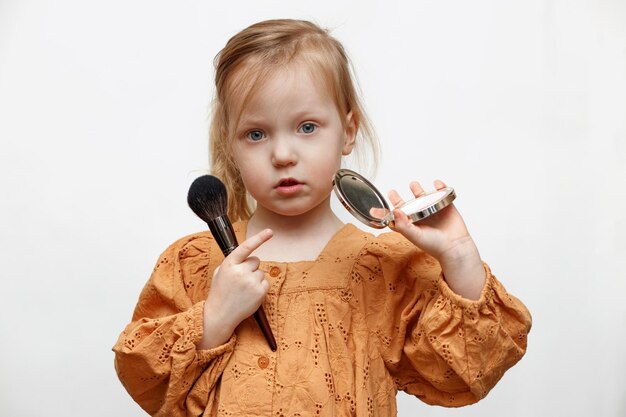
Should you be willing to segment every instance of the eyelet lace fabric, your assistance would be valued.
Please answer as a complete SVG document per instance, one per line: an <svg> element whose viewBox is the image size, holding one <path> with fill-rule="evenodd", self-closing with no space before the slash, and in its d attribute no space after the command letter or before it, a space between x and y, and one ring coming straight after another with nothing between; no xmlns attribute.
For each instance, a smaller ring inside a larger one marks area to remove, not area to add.
<svg viewBox="0 0 626 417"><path fill-rule="evenodd" d="M291 262L261 262L271 287L263 305L278 343L278 350L272 353L252 317L243 321L226 344L210 350L197 350L195 345L203 335L202 312L213 271L224 257L208 232L188 236L174 243L160 257L150 279L141 293L131 322L127 325L113 349L118 376L132 397L150 414L161 416L238 416L247 415L281 417L304 416L388 416L396 414L395 396L398 390L403 390L430 404L459 406L473 403L484 397L508 369L523 357L531 324L530 313L519 300L508 294L486 265L487 281L479 301L462 299L447 287L437 262L394 232L375 237L347 224L333 238L315 261ZM234 225L241 241L245 235L246 222Z"/></svg>

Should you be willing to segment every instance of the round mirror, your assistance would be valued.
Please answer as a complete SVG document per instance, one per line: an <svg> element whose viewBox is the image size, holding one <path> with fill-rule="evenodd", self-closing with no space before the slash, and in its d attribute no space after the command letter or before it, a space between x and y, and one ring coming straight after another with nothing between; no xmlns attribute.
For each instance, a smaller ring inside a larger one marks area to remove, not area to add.
<svg viewBox="0 0 626 417"><path fill-rule="evenodd" d="M346 169L340 169L335 175L333 182L335 193L345 208L356 218L368 226L380 229L393 224L393 215L389 206L379 191L365 178L356 172ZM446 188L425 194L403 204L399 208L415 223L439 211L447 206L457 197L452 188Z"/></svg>
<svg viewBox="0 0 626 417"><path fill-rule="evenodd" d="M388 224L391 211L385 200L377 189L366 179L359 174L353 171L345 169L340 169L335 175L333 183L335 192L344 207L356 218L367 225L376 228L385 228Z"/></svg>

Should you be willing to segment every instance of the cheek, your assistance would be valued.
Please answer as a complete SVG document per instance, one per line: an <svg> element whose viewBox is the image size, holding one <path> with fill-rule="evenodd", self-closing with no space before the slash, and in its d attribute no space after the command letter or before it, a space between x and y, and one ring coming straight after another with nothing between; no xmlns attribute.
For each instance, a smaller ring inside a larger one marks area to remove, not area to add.
<svg viewBox="0 0 626 417"><path fill-rule="evenodd" d="M255 185L263 182L264 176L263 170L259 169L259 165L255 159L254 155L243 153L234 148L233 151L233 160L240 174L246 188L252 194L254 191Z"/></svg>
<svg viewBox="0 0 626 417"><path fill-rule="evenodd" d="M247 167L249 167L253 162L248 154L242 151L241 147L234 144L232 150L232 159L235 165L241 173L243 177Z"/></svg>
<svg viewBox="0 0 626 417"><path fill-rule="evenodd" d="M332 180L337 170L341 168L342 157L340 152L333 152L331 153L326 153L318 159L318 163L316 167L317 174L319 178L324 180L328 179L330 185L332 182Z"/></svg>

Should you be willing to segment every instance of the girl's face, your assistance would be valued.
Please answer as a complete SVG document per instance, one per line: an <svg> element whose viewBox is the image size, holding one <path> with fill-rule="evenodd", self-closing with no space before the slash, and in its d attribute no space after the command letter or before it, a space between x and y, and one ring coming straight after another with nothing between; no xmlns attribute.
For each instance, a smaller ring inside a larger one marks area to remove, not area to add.
<svg viewBox="0 0 626 417"><path fill-rule="evenodd" d="M329 201L334 173L340 168L341 157L350 153L354 144L356 127L350 115L339 115L334 102L322 84L312 76L305 65L296 63L279 70L260 87L244 109L235 136L233 146L233 156L247 190L257 202L257 210L266 210L285 216L296 216L306 213L321 204Z"/></svg>

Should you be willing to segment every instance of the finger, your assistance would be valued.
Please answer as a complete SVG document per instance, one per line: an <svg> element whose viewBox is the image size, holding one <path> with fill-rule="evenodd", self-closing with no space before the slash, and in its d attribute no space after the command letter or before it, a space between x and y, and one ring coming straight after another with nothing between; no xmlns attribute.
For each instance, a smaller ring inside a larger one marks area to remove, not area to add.
<svg viewBox="0 0 626 417"><path fill-rule="evenodd" d="M404 201L396 190L392 190L388 193L388 197L394 207L396 207L402 204L404 204Z"/></svg>
<svg viewBox="0 0 626 417"><path fill-rule="evenodd" d="M415 197L418 197L426 193L418 181L413 181L409 184L409 189L410 187L411 191Z"/></svg>
<svg viewBox="0 0 626 417"><path fill-rule="evenodd" d="M434 181L434 185L437 190L439 190L443 189L447 187L445 183L442 181L437 179Z"/></svg>
<svg viewBox="0 0 626 417"><path fill-rule="evenodd" d="M258 285L258 289L260 289L264 295L268 292L270 287L270 283L266 277L266 276L265 272L261 270L256 270L258 271L253 272L251 276L255 279L250 282Z"/></svg>
<svg viewBox="0 0 626 417"><path fill-rule="evenodd" d="M254 256L249 256L248 258L244 260L241 264L245 264L249 267L250 271L257 271L260 265L260 260L258 257Z"/></svg>
<svg viewBox="0 0 626 417"><path fill-rule="evenodd" d="M266 295L268 293L270 288L270 284L268 280L264 278L261 282L261 284L260 282L261 288Z"/></svg>
<svg viewBox="0 0 626 417"><path fill-rule="evenodd" d="M370 216L377 219L381 219L385 217L388 214L389 210L384 208L375 207L371 207L369 212Z"/></svg>
<svg viewBox="0 0 626 417"><path fill-rule="evenodd" d="M265 281L267 281L266 276L266 272L261 270L258 270L254 272L254 276L256 277L258 282L262 284Z"/></svg>
<svg viewBox="0 0 626 417"><path fill-rule="evenodd" d="M266 229L247 239L234 250L226 259L236 264L240 264L252 254L252 252L258 248L273 236L273 231L270 229Z"/></svg>
<svg viewBox="0 0 626 417"><path fill-rule="evenodd" d="M394 211L393 209L394 223L395 223L394 228L397 231L403 230L407 228L411 223L407 215L403 211L399 209L395 209Z"/></svg>

